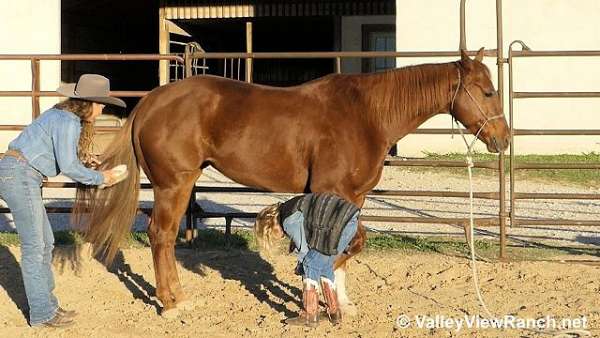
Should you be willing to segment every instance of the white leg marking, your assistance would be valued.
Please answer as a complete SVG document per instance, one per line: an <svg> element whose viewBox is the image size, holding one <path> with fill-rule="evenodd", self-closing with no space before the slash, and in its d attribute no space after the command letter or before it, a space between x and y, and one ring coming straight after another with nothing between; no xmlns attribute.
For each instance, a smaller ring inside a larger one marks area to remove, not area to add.
<svg viewBox="0 0 600 338"><path fill-rule="evenodd" d="M335 277L336 292L342 313L345 315L353 316L357 314L357 310L355 305L349 298L346 292L345 282L346 276L346 272L344 268L339 268L334 271Z"/></svg>

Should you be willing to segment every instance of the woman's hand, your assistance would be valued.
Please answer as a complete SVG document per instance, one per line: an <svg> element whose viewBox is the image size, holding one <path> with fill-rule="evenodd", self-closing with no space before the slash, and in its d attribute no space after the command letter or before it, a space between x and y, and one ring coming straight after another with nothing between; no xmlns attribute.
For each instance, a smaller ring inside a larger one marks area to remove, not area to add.
<svg viewBox="0 0 600 338"><path fill-rule="evenodd" d="M95 169L99 167L102 162L96 157L98 156L93 155L89 158L88 163L88 164L91 169Z"/></svg>
<svg viewBox="0 0 600 338"><path fill-rule="evenodd" d="M114 185L124 180L128 175L128 170L126 165L118 165L108 170L100 171L104 177L104 183L98 187L101 189Z"/></svg>
<svg viewBox="0 0 600 338"><path fill-rule="evenodd" d="M82 161L85 167L95 170L97 169L102 162L100 161L96 155L91 154L87 156L87 158L83 161Z"/></svg>

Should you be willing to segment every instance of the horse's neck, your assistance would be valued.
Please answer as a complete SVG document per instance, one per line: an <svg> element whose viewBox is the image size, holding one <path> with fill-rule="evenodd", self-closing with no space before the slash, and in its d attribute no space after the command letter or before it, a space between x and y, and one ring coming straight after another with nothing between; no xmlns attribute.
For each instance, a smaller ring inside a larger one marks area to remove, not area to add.
<svg viewBox="0 0 600 338"><path fill-rule="evenodd" d="M418 128L422 124L434 115L449 110L453 85L457 76L452 63L446 64L431 64L407 67L383 73L371 74L365 77L365 81L361 81L362 90L367 106L367 116L371 123L376 125L386 134L386 138L392 143Z"/></svg>

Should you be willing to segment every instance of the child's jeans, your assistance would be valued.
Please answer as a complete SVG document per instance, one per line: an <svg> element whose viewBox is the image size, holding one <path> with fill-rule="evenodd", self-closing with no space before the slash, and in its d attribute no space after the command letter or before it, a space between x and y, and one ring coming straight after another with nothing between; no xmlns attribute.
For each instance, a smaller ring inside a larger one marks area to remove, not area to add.
<svg viewBox="0 0 600 338"><path fill-rule="evenodd" d="M316 250L307 248L306 241L304 237L304 227L303 223L304 219L301 212L296 212L285 220L283 225L286 232L294 241L300 244L298 247L298 259L301 263L304 271L304 277L317 282L323 277L328 279L334 283L335 279L333 268L334 262L337 256L331 256L325 255ZM343 253L356 233L358 224L358 212L347 223L341 234L337 249L338 256ZM296 239L294 237L303 237Z"/></svg>

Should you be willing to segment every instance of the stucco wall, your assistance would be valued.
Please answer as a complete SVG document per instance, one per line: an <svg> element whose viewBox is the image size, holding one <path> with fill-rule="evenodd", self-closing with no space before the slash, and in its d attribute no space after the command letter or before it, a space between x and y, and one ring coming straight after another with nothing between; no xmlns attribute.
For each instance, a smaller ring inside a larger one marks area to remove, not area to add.
<svg viewBox="0 0 600 338"><path fill-rule="evenodd" d="M600 0L543 0L505 1L503 6L505 58L508 54L508 46L514 39L521 39L534 50L600 50ZM456 50L459 42L459 0L397 0L396 38L398 51ZM591 58L520 58L515 62L515 91L600 91L600 57ZM517 128L547 128L600 129L600 99L520 99L515 103L515 124ZM467 4L466 23L468 49L496 48L496 23L495 10L496 0L469 0ZM600 137L595 136L569 137L521 137L515 141L516 153L580 153L600 150ZM399 152L403 155L419 155L426 151L443 153L465 150L460 137L411 135L399 142ZM450 128L450 116L436 116L423 127ZM429 58L425 59L398 59L398 66L428 62L446 62L454 59ZM497 79L496 58L486 58L485 62ZM508 90L508 67L505 67L505 90ZM485 151L485 147L479 142L479 151ZM505 111L508 115L508 102L505 102Z"/></svg>
<svg viewBox="0 0 600 338"><path fill-rule="evenodd" d="M18 1L4 1L0 13L0 44L2 54L60 54L60 0L20 0ZM16 90L25 91L31 89L31 65L29 61L0 61L0 90ZM0 97L0 113L2 124L27 124L31 122L32 108L30 97L12 98ZM41 77L40 90L55 90L60 80L60 63L56 61L42 61L40 65ZM17 132L0 132L0 151L4 151L8 143L16 136ZM42 111L57 102L57 98L42 98L40 102Z"/></svg>

